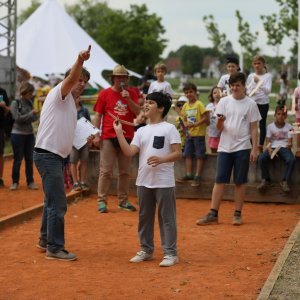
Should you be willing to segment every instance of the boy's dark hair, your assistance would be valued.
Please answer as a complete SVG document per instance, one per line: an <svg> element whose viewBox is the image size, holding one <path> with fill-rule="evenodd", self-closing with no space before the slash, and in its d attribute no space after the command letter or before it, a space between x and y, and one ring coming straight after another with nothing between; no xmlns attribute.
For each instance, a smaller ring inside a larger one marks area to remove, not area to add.
<svg viewBox="0 0 300 300"><path fill-rule="evenodd" d="M195 84L190 82L188 82L184 84L183 88L183 92L187 91L188 90L192 90L196 92L197 94L197 88Z"/></svg>
<svg viewBox="0 0 300 300"><path fill-rule="evenodd" d="M162 114L162 118L164 118L168 113L171 107L172 103L172 99L170 95L159 92L155 92L151 93L146 96L146 100L151 100L156 102L157 103L157 107L159 108L163 107L164 109Z"/></svg>
<svg viewBox="0 0 300 300"><path fill-rule="evenodd" d="M246 81L246 75L242 72L238 72L230 76L229 81L229 85L233 84L237 82L241 82L243 86L244 85L245 87Z"/></svg>
<svg viewBox="0 0 300 300"><path fill-rule="evenodd" d="M235 56L228 56L226 59L226 64L233 63L237 65L238 67L239 65L239 59Z"/></svg>
<svg viewBox="0 0 300 300"><path fill-rule="evenodd" d="M90 74L89 71L85 68L83 66L81 74L87 79L88 82L90 78ZM70 74L71 70L71 68L69 69L65 72L65 77L63 78L65 78Z"/></svg>
<svg viewBox="0 0 300 300"><path fill-rule="evenodd" d="M278 111L282 111L287 114L287 112L284 106L282 105L277 105L275 109L275 116L277 112Z"/></svg>

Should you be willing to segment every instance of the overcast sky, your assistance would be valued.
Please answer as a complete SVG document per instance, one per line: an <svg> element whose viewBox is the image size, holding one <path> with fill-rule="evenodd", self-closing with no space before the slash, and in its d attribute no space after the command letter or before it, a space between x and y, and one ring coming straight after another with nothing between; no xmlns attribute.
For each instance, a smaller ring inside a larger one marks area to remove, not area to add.
<svg viewBox="0 0 300 300"><path fill-rule="evenodd" d="M262 54L275 55L275 50L266 44L266 37L260 17L260 15L269 15L280 10L276 0L184 0L107 0L109 7L116 9L128 10L131 4L146 4L150 13L155 13L162 18L162 23L166 31L164 36L168 41L167 47L162 55L166 56L171 50L176 50L182 45L196 45L200 47L211 47L212 45L202 20L203 16L212 14L219 26L219 32L227 34L227 39L231 41L236 52L240 53L240 47L238 43L237 20L235 16L235 11L240 10L242 16L245 21L249 22L251 33L256 31L260 32L257 45L262 49ZM291 47L291 42L286 38L283 44L280 48L280 54L288 58L290 54L288 49ZM22 0L18 2L18 11L30 6L31 0ZM62 4L75 4L78 0L43 0L46 1L57 1Z"/></svg>

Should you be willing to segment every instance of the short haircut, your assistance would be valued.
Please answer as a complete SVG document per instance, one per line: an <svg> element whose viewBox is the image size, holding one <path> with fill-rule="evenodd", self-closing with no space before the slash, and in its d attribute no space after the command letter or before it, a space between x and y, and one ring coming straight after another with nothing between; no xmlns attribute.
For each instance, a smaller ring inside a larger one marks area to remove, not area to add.
<svg viewBox="0 0 300 300"><path fill-rule="evenodd" d="M83 75L83 77L87 79L88 82L90 78L90 74L89 71L85 68L83 66L81 74ZM63 78L65 78L70 74L71 70L71 68L69 69L65 72L65 77Z"/></svg>
<svg viewBox="0 0 300 300"><path fill-rule="evenodd" d="M195 84L190 82L186 83L185 83L183 87L183 92L187 91L188 90L192 90L196 92L197 94L197 88Z"/></svg>
<svg viewBox="0 0 300 300"><path fill-rule="evenodd" d="M277 105L275 109L275 116L278 111L283 111L286 115L287 113L287 112L284 106L282 105Z"/></svg>
<svg viewBox="0 0 300 300"><path fill-rule="evenodd" d="M168 113L171 107L172 103L172 99L170 95L169 94L165 94L161 92L154 92L152 93L151 93L146 96L146 100L151 100L156 102L158 108L164 108L162 115L162 118L164 118Z"/></svg>
<svg viewBox="0 0 300 300"><path fill-rule="evenodd" d="M239 65L239 59L237 57L233 56L228 56L226 59L226 64L232 63L237 65L238 67Z"/></svg>
<svg viewBox="0 0 300 300"><path fill-rule="evenodd" d="M20 95L22 95L22 96L30 92L32 92L32 94L35 90L34 86L31 83L27 82L22 82L19 89Z"/></svg>
<svg viewBox="0 0 300 300"><path fill-rule="evenodd" d="M230 76L229 81L229 85L231 85L235 83L240 82L245 86L246 82L246 75L242 72L238 72Z"/></svg>
<svg viewBox="0 0 300 300"><path fill-rule="evenodd" d="M167 72L167 68L165 64L161 62L157 63L154 67L154 71L155 73L157 69L162 69L166 74Z"/></svg>

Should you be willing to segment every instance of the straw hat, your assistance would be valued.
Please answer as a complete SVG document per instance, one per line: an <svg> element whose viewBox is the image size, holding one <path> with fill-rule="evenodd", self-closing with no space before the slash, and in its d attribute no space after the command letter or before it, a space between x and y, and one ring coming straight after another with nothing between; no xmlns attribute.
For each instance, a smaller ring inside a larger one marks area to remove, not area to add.
<svg viewBox="0 0 300 300"><path fill-rule="evenodd" d="M111 76L130 76L129 72L128 71L124 66L125 65L116 65L118 66L114 66L116 67L114 68L112 73Z"/></svg>

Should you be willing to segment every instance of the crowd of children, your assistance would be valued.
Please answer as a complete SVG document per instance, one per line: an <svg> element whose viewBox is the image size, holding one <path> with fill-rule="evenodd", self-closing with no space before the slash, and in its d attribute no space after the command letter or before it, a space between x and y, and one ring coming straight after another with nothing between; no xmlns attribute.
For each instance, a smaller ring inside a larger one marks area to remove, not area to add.
<svg viewBox="0 0 300 300"><path fill-rule="evenodd" d="M160 266L165 267L172 266L178 262L174 165L175 161L183 158L185 163L185 174L180 178L175 179L177 183L191 181L191 187L198 187L201 183L201 174L207 153L206 144L214 155L218 152L214 189L213 187L210 212L196 221L197 225L205 225L218 223L218 214L225 188L232 176L235 186L235 206L232 225L242 225L242 211L250 162L258 162L261 172L262 182L256 187L261 192L272 185L268 164L276 156L281 157L286 166L280 186L285 193L290 191L289 183L296 160L292 151L293 127L286 121L287 115L283 89L275 111L275 120L267 126L267 118L269 107L269 96L272 85L272 75L268 73L265 60L262 56L254 56L252 64L254 71L248 77L240 71L238 58L229 57L226 62L227 74L223 75L217 85L210 90L206 108L199 98L197 87L194 83L187 82L183 85L182 94L173 105L176 115L175 126L165 121L172 104L173 91L170 83L165 80L167 69L163 62L154 66L154 76L147 86L148 90L146 97L132 89L130 95L123 80L129 80L127 70L122 66L116 66L123 69L121 73L113 73L118 86L116 98L132 99L131 106L137 108L136 118L131 122L125 122L117 117L113 121L113 126L109 132L115 136L116 150L129 157L139 153L139 167L136 185L139 199L139 222L138 229L141 248L130 261L136 263L152 259L154 250L153 232L156 206L158 206L158 217L164 256ZM91 143L89 140L86 145L78 150L73 147L70 154L71 172L74 191L89 189L86 182L88 153ZM89 111L79 102L79 94L75 101L78 119L84 117L91 122ZM295 101L296 123L300 124L300 87L294 91ZM123 125L134 126L133 139L129 143ZM31 117L30 122L36 120L36 112L31 103L30 109ZM36 188L32 176L26 180L29 188ZM107 212L105 193L102 205L102 212ZM18 187L18 172L16 172L13 186ZM33 91L29 90L27 99L31 100ZM147 79L140 87L145 92ZM20 113L15 101L15 115ZM105 112L102 108L97 113L102 116ZM13 135L21 135L17 130ZM136 211L134 207L129 211Z"/></svg>

